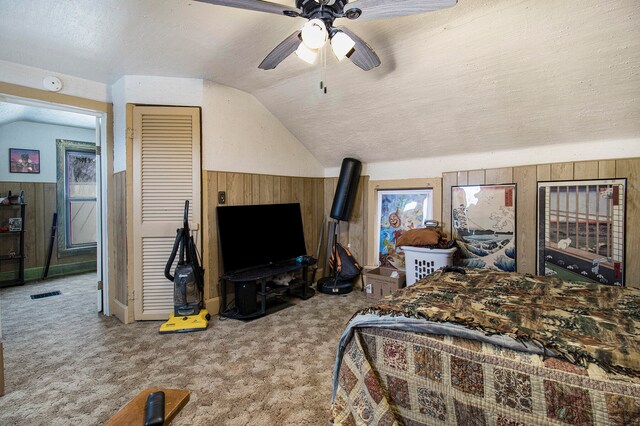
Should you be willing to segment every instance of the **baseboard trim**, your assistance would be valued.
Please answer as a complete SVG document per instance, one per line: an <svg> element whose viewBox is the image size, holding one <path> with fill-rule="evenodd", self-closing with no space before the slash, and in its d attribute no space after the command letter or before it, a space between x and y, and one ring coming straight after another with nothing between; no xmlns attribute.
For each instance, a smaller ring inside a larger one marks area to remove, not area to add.
<svg viewBox="0 0 640 426"><path fill-rule="evenodd" d="M119 320L125 324L129 324L129 306L124 304L114 298L111 307L112 315L116 316Z"/></svg>
<svg viewBox="0 0 640 426"><path fill-rule="evenodd" d="M96 260L91 261L77 262L50 266L47 278L97 271ZM25 269L25 281L33 281L42 279L45 267L37 267L33 268ZM5 281L17 278L17 273L14 271L0 272L0 281Z"/></svg>

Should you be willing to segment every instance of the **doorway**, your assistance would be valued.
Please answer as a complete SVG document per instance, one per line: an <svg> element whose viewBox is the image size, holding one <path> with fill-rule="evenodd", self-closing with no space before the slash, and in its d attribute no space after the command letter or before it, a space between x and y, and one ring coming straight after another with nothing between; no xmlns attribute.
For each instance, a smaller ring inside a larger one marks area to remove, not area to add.
<svg viewBox="0 0 640 426"><path fill-rule="evenodd" d="M109 316L109 303L108 286L103 286L108 274L106 250L107 221L106 206L106 159L101 153L106 136L106 112L9 95L0 95L0 152L9 155L9 161L0 163L0 197L7 197L10 190L13 196L22 194L25 213L22 236L15 234L12 243L8 235L3 242L3 251L10 250L16 258L0 264L0 283L13 274L22 275L26 283L37 283L49 278L95 271L96 310ZM5 218L0 216L0 233ZM21 266L25 272L18 272Z"/></svg>

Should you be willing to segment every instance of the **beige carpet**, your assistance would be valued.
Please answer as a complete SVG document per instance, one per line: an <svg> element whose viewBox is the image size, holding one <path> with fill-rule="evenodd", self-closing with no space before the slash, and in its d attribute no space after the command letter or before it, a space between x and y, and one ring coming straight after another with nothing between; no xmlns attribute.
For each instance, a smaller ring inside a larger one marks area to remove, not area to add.
<svg viewBox="0 0 640 426"><path fill-rule="evenodd" d="M182 425L326 425L330 403L333 364L337 342L346 322L356 310L368 302L359 290L346 296L319 295L276 313L248 323L239 321L214 319L206 332L169 335L158 335L159 322L140 322L125 326L116 319L96 314L96 299L93 275L82 275L0 290L3 336L5 348L6 395L0 398L0 425L87 425L103 423L139 391L149 387L185 388L192 392L190 401L173 424ZM31 301L29 295L59 289L63 295Z"/></svg>

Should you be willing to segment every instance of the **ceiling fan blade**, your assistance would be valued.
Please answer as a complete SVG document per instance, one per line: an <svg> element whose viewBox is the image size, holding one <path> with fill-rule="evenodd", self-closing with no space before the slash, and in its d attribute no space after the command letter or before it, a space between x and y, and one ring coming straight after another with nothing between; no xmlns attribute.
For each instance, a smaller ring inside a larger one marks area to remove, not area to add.
<svg viewBox="0 0 640 426"><path fill-rule="evenodd" d="M268 54L259 66L260 69L266 70L275 69L283 60L296 51L301 42L301 38L300 37L301 31L296 31L288 37Z"/></svg>
<svg viewBox="0 0 640 426"><path fill-rule="evenodd" d="M195 1L212 4L243 9L289 16L297 16L298 12L296 9L285 5L259 0L195 0ZM293 15L290 13L293 12Z"/></svg>
<svg viewBox="0 0 640 426"><path fill-rule="evenodd" d="M354 51L348 56L353 63L365 71L368 71L379 66L381 62L378 56L372 48L352 31L345 27L336 27L340 30L347 34L355 43Z"/></svg>
<svg viewBox="0 0 640 426"><path fill-rule="evenodd" d="M345 11L351 8L357 8L363 12L357 20L364 21L391 18L419 14L446 8L456 5L458 0L359 0L356 2L350 2L344 7Z"/></svg>

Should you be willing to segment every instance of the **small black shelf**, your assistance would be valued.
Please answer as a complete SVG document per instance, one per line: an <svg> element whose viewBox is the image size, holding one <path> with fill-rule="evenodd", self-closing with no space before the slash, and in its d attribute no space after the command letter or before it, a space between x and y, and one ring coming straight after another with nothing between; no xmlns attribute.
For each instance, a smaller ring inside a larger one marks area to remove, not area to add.
<svg viewBox="0 0 640 426"><path fill-rule="evenodd" d="M244 316L233 310L222 310L221 315L228 318L248 320L266 315L271 312L267 305L267 299L273 296L291 296L298 297L305 300L311 297L315 294L314 290L310 288L307 278L308 267L316 263L315 259L308 263L299 263L294 259L286 261L232 272L224 274L221 278L221 306L226 307L227 283L250 282L254 282L258 288L256 293L259 300L259 307L257 311ZM294 279L287 285L278 285L268 281L269 278L288 272L302 271L302 279Z"/></svg>
<svg viewBox="0 0 640 426"><path fill-rule="evenodd" d="M17 279L15 279L0 281L0 287L5 287L24 284L24 277L25 243L25 231L24 226L26 222L26 214L25 216L26 203L21 203L17 204L0 204L0 208L20 208L20 216L23 229L15 231L4 231L0 232L0 235L15 235L19 236L19 249L15 255L0 254L0 262L18 262L17 275Z"/></svg>

